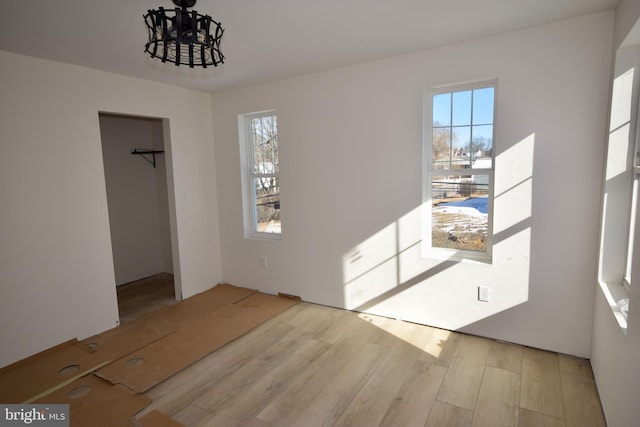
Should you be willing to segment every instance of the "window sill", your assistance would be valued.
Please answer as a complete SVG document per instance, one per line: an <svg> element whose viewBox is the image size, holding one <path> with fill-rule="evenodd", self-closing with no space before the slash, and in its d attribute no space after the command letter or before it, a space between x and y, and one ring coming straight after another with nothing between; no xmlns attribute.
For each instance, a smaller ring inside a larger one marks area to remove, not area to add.
<svg viewBox="0 0 640 427"><path fill-rule="evenodd" d="M627 336L627 319L620 309L621 301L625 300L629 301L629 293L623 285L618 283L610 283L599 281L599 284L602 291L623 334Z"/></svg>
<svg viewBox="0 0 640 427"><path fill-rule="evenodd" d="M252 233L244 237L247 239L257 240L268 241L281 241L281 234L279 233Z"/></svg>
<svg viewBox="0 0 640 427"><path fill-rule="evenodd" d="M485 264L492 264L492 258L490 254L486 252L477 252L439 248L423 248L423 258L433 259L443 261L466 262Z"/></svg>

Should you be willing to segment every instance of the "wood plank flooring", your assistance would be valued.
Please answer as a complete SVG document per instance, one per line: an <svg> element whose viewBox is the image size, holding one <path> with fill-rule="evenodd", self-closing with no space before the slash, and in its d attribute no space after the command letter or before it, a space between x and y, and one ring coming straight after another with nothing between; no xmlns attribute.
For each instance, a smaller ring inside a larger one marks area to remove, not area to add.
<svg viewBox="0 0 640 427"><path fill-rule="evenodd" d="M578 358L405 322L321 306L302 302L168 379L146 393L154 402L136 417L157 409L187 426L302 426L417 426L438 427L459 426L580 427L605 425L589 361Z"/></svg>
<svg viewBox="0 0 640 427"><path fill-rule="evenodd" d="M116 287L118 301L120 321L121 325L128 323L132 320L143 316L161 308L179 302L175 299L174 282L173 275L166 273L161 273Z"/></svg>

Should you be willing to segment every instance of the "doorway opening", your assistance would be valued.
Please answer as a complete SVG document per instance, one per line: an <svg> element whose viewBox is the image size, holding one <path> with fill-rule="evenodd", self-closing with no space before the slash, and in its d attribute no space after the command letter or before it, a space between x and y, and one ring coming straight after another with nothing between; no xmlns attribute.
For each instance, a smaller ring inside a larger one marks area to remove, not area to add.
<svg viewBox="0 0 640 427"><path fill-rule="evenodd" d="M155 275L117 286L117 295L120 325L123 325L158 310L178 302L175 296L174 278L173 274L165 273L160 273Z"/></svg>
<svg viewBox="0 0 640 427"><path fill-rule="evenodd" d="M169 141L164 134L169 125L163 119L131 116L108 113L99 113L99 118L115 279L119 305L120 324L132 320L132 316L140 315L180 299L179 277L174 276L175 241L175 220L175 203L170 203L172 180L169 153L165 148Z"/></svg>

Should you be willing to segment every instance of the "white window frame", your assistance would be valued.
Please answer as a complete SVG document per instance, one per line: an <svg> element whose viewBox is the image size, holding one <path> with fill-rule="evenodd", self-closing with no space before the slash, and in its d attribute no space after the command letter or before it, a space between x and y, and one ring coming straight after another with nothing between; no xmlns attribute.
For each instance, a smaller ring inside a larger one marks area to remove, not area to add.
<svg viewBox="0 0 640 427"><path fill-rule="evenodd" d="M638 194L640 183L640 133L637 128L640 121L640 100L639 98L634 144L633 149L629 150L631 158L630 162L632 170L632 182L630 198L629 220L627 234L628 238L625 259L625 269L623 277L622 284L630 294L633 281L632 278L633 254L638 253L638 249L634 249L640 242L636 242L635 236L636 232L636 224L638 205Z"/></svg>
<svg viewBox="0 0 640 427"><path fill-rule="evenodd" d="M280 179L278 170L273 173L254 173L253 162L253 145L251 125L251 120L257 118L273 116L278 117L275 109L247 114L242 114L238 116L238 121L240 148L240 155L242 178L243 208L243 214L244 236L248 238L279 241L282 235L282 231L278 232L268 232L258 231L256 196L256 191L254 187L255 178L259 177Z"/></svg>
<svg viewBox="0 0 640 427"><path fill-rule="evenodd" d="M423 95L423 163L422 256L426 258L459 261L476 261L486 263L492 263L493 241L493 226L495 159L496 145L497 102L498 83L496 79L442 86L425 89ZM485 88L492 87L494 91L492 148L491 153L492 164L491 168L461 169L433 169L433 97L439 94L460 92ZM488 198L488 218L486 243L487 247L485 252L435 247L432 244L432 176L460 175L462 170L465 175L488 175L489 179Z"/></svg>

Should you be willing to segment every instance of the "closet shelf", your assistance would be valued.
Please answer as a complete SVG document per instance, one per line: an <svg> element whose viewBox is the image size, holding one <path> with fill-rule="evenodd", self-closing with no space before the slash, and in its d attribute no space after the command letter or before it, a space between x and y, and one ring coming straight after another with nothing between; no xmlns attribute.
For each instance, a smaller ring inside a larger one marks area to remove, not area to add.
<svg viewBox="0 0 640 427"><path fill-rule="evenodd" d="M160 154L164 153L164 150L159 150L139 149L135 149L130 153L133 155L140 155L151 164L152 164L155 169L156 167L156 154ZM153 159L150 159L145 155L151 155Z"/></svg>

